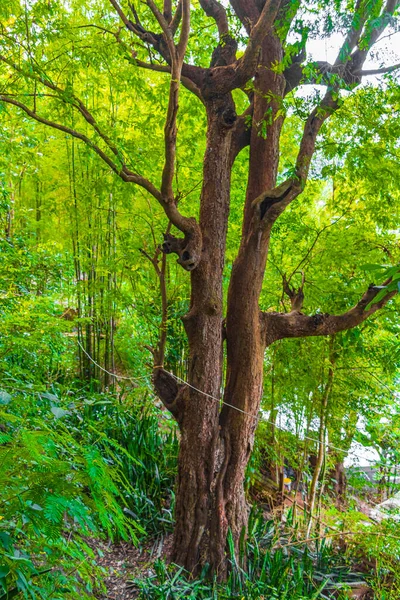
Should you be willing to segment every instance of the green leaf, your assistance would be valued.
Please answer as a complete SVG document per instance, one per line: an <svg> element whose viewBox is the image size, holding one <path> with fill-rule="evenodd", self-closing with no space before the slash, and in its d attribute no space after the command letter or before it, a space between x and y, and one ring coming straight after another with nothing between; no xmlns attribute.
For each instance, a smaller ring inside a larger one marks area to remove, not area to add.
<svg viewBox="0 0 400 600"><path fill-rule="evenodd" d="M4 532L0 532L0 545L7 551L9 551L12 547L12 539L10 535Z"/></svg>
<svg viewBox="0 0 400 600"><path fill-rule="evenodd" d="M384 271L387 267L384 265L375 264L371 263L367 263L367 264L360 265L360 269L371 272Z"/></svg>
<svg viewBox="0 0 400 600"><path fill-rule="evenodd" d="M5 405L9 404L12 398L12 396L8 393L4 391L0 391L0 403L1 405Z"/></svg>
<svg viewBox="0 0 400 600"><path fill-rule="evenodd" d="M8 566L4 564L0 564L0 578L5 578L8 574L10 571L9 567Z"/></svg>
<svg viewBox="0 0 400 600"><path fill-rule="evenodd" d="M59 402L59 398L55 395L49 392L45 392L40 394L41 398L44 398L49 400L53 402Z"/></svg>
<svg viewBox="0 0 400 600"><path fill-rule="evenodd" d="M67 411L61 408L57 407L51 407L51 411L54 415L56 419L58 419L70 414L69 411Z"/></svg>
<svg viewBox="0 0 400 600"><path fill-rule="evenodd" d="M366 310L369 310L370 307L377 303L381 300L389 293L398 289L398 282L396 281L392 281L391 283L386 286L382 286L380 290L373 300L367 305Z"/></svg>

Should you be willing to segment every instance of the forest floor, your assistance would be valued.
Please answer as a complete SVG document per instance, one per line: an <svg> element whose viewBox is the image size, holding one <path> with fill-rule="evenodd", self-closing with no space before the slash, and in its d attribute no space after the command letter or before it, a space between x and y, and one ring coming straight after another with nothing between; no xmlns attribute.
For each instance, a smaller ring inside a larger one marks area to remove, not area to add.
<svg viewBox="0 0 400 600"><path fill-rule="evenodd" d="M159 558L168 559L172 546L172 533L156 540L151 541L145 545L140 547L136 547L130 542L108 543L110 544L96 542L96 547L103 553L103 557L98 560L98 564L106 570L107 574L104 580L107 591L106 595L97 596L99 600L132 600L138 597L138 589L133 580L137 577L149 576L153 573L152 566L155 560Z"/></svg>
<svg viewBox="0 0 400 600"><path fill-rule="evenodd" d="M145 578L155 574L154 563L157 559L164 559L167 563L171 554L173 537L171 533L153 538L138 547L129 542L108 543L93 539L90 546L101 555L97 560L97 564L105 570L104 582L107 593L96 596L100 600L133 600L139 597L139 588L134 580ZM373 597L371 588L363 582L348 592L348 598L355 600L369 600ZM370 518L373 514L385 519L385 514L379 511L380 505L371 506L368 502L358 500L358 510ZM373 565L366 559L357 564L357 571L362 575L370 571ZM280 510L270 512L266 511L263 516L267 519L276 518ZM284 507L288 508L293 502L293 498L291 503L284 502L280 509ZM382 505L394 500L392 499Z"/></svg>
<svg viewBox="0 0 400 600"><path fill-rule="evenodd" d="M139 596L139 589L134 580L138 578L147 577L154 574L153 563L159 558L167 560L170 555L172 547L172 534L154 541L150 541L147 545L138 548L129 542L109 543L99 543L96 539L96 547L104 555L96 562L104 568L107 574L104 578L104 583L106 587L106 593L96 596L100 600L136 600ZM348 598L354 600L370 600L374 597L371 588L364 584L360 584L348 591ZM359 564L361 574L365 565Z"/></svg>

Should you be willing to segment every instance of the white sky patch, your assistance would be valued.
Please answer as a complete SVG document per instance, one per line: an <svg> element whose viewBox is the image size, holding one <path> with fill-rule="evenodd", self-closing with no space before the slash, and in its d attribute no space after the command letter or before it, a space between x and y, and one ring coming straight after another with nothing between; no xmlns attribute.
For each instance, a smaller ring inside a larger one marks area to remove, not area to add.
<svg viewBox="0 0 400 600"><path fill-rule="evenodd" d="M378 453L375 449L371 447L367 447L358 442L353 440L348 454L344 461L344 467L357 466L373 466L375 461L379 462L380 458Z"/></svg>
<svg viewBox="0 0 400 600"><path fill-rule="evenodd" d="M386 31L370 50L363 66L363 70L369 70L387 67L400 63L400 31L391 33ZM307 56L310 61L324 61L333 64L337 57L344 40L344 36L340 33L333 33L329 38L317 39L308 39L306 44ZM371 75L362 77L361 87L370 84L377 86L382 80L383 75ZM316 89L320 89L326 86L300 86L297 91L298 95L303 97L309 95L312 88ZM400 73L400 68L397 72Z"/></svg>
<svg viewBox="0 0 400 600"><path fill-rule="evenodd" d="M347 455L344 461L344 466L347 468L351 466L360 466L358 467L374 466L374 462L380 462L379 453L372 447L365 446L359 442L353 440ZM303 440L306 433L306 429L307 423L305 418L300 418L300 427L299 420L296 421L290 413L286 412L284 408L278 409L278 415L276 419L276 428L286 430L294 435L298 434L299 438ZM318 440L319 418L314 418L310 425L308 436ZM366 433L364 420L360 418L357 425L357 429L364 434ZM269 423L270 415L270 411L262 411L262 418ZM332 446L340 447L340 444L332 444ZM325 441L329 447L329 439Z"/></svg>

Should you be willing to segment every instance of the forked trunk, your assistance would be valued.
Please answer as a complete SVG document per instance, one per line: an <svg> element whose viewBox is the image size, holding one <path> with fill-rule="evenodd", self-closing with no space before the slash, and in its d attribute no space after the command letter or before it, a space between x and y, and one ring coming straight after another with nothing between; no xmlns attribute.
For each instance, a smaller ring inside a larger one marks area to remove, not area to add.
<svg viewBox="0 0 400 600"><path fill-rule="evenodd" d="M217 528L215 524L217 505L217 481L224 452L221 445L218 421L223 359L223 303L222 280L230 194L232 115L229 98L224 101L210 102L208 106L208 125L207 148L204 160L204 165L200 220L203 242L201 263L192 273L192 289L190 311L184 318L184 325L188 338L190 353L189 381L191 388L185 388L179 418L181 433L176 500L173 560L193 572L205 563L218 565L213 548Z"/></svg>
<svg viewBox="0 0 400 600"><path fill-rule="evenodd" d="M192 291L190 312L183 318L190 349L189 388L184 388L179 417L181 434L176 501L173 560L193 572L207 563L222 576L226 571L226 543L229 528L236 543L247 523L248 512L243 487L245 471L252 447L256 420L253 415L232 409L220 411L224 338L222 276L224 264L226 232L230 199L231 149L232 122L226 122L226 115L230 115L228 108L221 110L220 102L209 107L207 150L205 156L200 221L203 239L203 259L192 275ZM225 400L234 402L245 390L248 407L255 399L260 400L263 356L257 308L256 314L247 312L246 322L237 323L238 335L228 345L228 381ZM258 322L245 339L251 345L245 350L244 331L250 321ZM250 355L253 367L247 362ZM254 344L250 339L256 335Z"/></svg>
<svg viewBox="0 0 400 600"><path fill-rule="evenodd" d="M188 393L185 413L181 425L182 434L180 447L173 560L195 573L207 562L214 573L223 578L228 567L227 537L230 530L237 551L241 536L246 533L248 510L244 489L245 472L252 449L262 389L263 361L264 346L259 321L258 309L253 312L248 305L240 320L235 319L231 326L227 319L227 359L228 370L222 411L217 400L220 396L222 353L218 356L212 341L222 350L222 338L216 339L217 322L209 315L197 318L193 329L187 327L191 341L193 369L190 374L190 384L213 397L212 399L191 389ZM237 318L243 306L239 305L235 309ZM201 348L201 356L194 355Z"/></svg>
<svg viewBox="0 0 400 600"><path fill-rule="evenodd" d="M260 135L259 126L269 105L273 113L279 108L261 93L254 101L254 125L252 129L248 187L241 245L232 272L227 303L226 324L227 370L222 410L219 404L222 379L223 314L222 303L222 279L230 190L230 174L232 165L231 128L224 120L229 111L229 99L223 109L221 100L209 108L208 138L204 164L204 176L201 203L200 225L203 237L203 259L192 275L192 297L190 312L184 319L190 350L189 388L180 422L182 434L180 450L173 560L194 572L207 563L222 578L227 570L227 535L230 530L237 551L241 535L246 531L248 511L244 490L245 471L252 450L262 390L265 335L259 313L259 301L268 249L271 226L261 229L260 212L252 207L252 202L264 189L275 185L279 153L279 136L283 119L272 119L267 126L268 141ZM284 81L265 68L255 80L260 88L282 93ZM271 61L277 58L274 46L269 54ZM267 38L265 45L274 45L274 40ZM209 395L200 394L193 387Z"/></svg>

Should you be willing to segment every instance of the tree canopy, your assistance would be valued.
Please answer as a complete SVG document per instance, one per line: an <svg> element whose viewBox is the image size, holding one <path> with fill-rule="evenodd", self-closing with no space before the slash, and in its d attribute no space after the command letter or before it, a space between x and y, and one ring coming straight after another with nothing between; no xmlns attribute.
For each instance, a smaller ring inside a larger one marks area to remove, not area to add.
<svg viewBox="0 0 400 600"><path fill-rule="evenodd" d="M297 488L307 487L307 539L325 494L336 494L338 509L345 503L344 462L351 459L356 443L375 448L382 471L381 490L392 491L391 473L397 464L398 292L400 288L399 233L399 58L395 54L399 30L398 0L313 1L214 0L154 2L11 0L0 7L0 209L2 265L0 271L0 370L5 423L5 451L18 449L21 413L12 400L22 395L32 429L58 421L50 439L54 452L40 439L35 455L50 453L65 474L61 425L68 422L76 467L86 489L78 508L68 495L69 514L83 523L82 536L91 527L112 536L103 519L109 509L117 535L139 541L165 511L172 524L171 496L175 496L172 560L196 576L208 567L217 580L229 579L233 560L244 569L242 541L250 535L249 506L264 474L284 499L285 474L296 471ZM100 516L96 526L82 517L92 499ZM165 460L151 462L152 446L169 448ZM128 433L140 440L143 426L143 455L128 443ZM104 494L97 487L95 464L101 464ZM163 471L157 488L148 473ZM335 46L335 58L327 60L327 45ZM47 499L32 495L28 508ZM92 439L97 418L101 443ZM6 500L8 520L17 509ZM6 465L11 478L16 477L12 461ZM80 437L87 421L93 433ZM9 488L7 498L19 493L19 486ZM35 401L44 415L34 418ZM91 443L99 454L86 456ZM111 474L106 469L107 460L116 466ZM150 500L144 510L139 497Z"/></svg>

